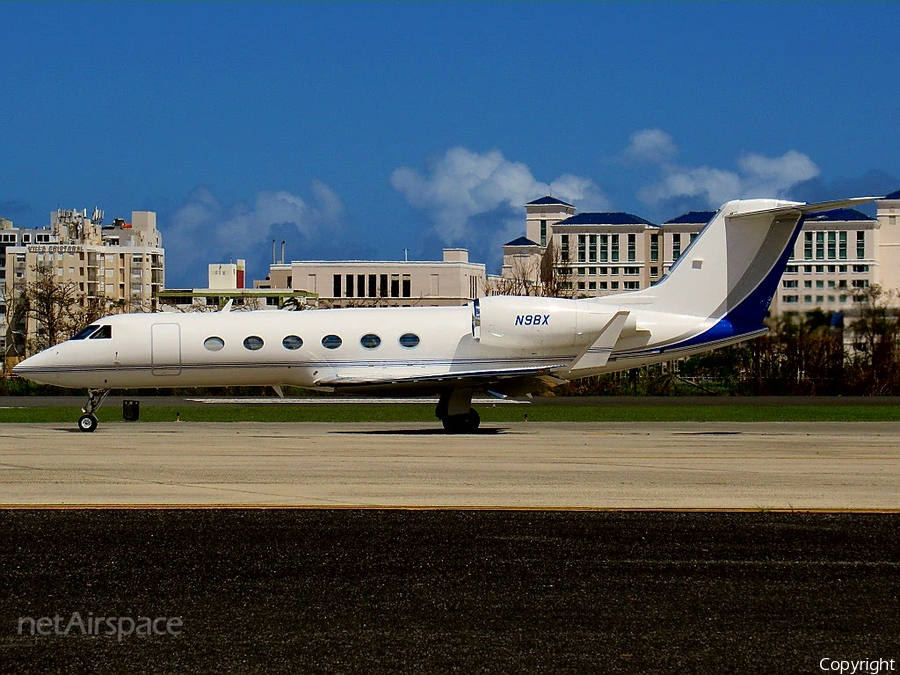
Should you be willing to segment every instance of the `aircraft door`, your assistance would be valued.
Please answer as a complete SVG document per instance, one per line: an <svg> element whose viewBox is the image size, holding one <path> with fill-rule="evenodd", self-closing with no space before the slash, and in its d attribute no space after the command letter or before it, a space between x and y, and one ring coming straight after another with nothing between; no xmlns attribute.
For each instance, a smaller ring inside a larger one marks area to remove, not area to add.
<svg viewBox="0 0 900 675"><path fill-rule="evenodd" d="M151 326L151 358L153 375L170 376L181 374L180 326L175 323L158 323Z"/></svg>

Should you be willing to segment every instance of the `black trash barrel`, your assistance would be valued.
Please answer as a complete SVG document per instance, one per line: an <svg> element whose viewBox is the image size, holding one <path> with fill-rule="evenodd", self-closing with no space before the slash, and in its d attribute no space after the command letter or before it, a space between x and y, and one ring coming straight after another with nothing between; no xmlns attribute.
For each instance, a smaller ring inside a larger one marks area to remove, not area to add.
<svg viewBox="0 0 900 675"><path fill-rule="evenodd" d="M123 417L125 421L138 421L140 416L139 407L139 400L123 400Z"/></svg>

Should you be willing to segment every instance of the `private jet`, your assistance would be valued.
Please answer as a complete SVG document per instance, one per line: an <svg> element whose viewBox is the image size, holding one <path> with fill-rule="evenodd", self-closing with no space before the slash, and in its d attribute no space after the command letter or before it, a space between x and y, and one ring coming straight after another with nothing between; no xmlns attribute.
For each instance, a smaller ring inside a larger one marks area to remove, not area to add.
<svg viewBox="0 0 900 675"><path fill-rule="evenodd" d="M457 307L353 308L306 311L222 311L214 313L149 313L114 315L96 321L66 341L26 359L13 369L16 374L39 383L88 389L89 397L77 426L89 433L97 428L96 410L111 389L263 385L279 391L285 384L326 392L397 397L437 395L436 416L448 432L475 432L481 420L471 404L474 393L516 397L576 379L677 359L751 339L766 333L764 321L805 217L810 214L858 205L874 197L810 204L771 199L733 200L722 206L662 279L647 289L596 298L573 299L526 296L488 296Z"/></svg>

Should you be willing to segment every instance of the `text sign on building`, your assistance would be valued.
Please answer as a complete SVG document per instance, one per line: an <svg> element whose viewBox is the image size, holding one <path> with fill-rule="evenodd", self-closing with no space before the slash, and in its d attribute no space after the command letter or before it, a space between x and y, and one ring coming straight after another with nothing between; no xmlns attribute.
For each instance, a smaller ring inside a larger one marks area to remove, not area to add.
<svg viewBox="0 0 900 675"><path fill-rule="evenodd" d="M27 246L28 253L79 253L84 251L84 246L80 245L45 244L43 245L31 245Z"/></svg>

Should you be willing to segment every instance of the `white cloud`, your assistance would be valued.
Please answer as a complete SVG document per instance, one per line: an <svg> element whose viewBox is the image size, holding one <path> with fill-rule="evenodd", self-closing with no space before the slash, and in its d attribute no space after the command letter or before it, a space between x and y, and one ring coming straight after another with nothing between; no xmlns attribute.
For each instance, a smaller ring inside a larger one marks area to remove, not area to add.
<svg viewBox="0 0 900 675"><path fill-rule="evenodd" d="M662 130L656 128L637 131L631 135L631 142L624 153L627 157L637 160L659 163L665 162L677 154L677 147L670 135Z"/></svg>
<svg viewBox="0 0 900 675"><path fill-rule="evenodd" d="M669 135L657 128L633 133L631 145L622 153L627 157L639 158L657 165L662 177L658 181L639 190L639 198L649 205L657 205L671 199L695 198L714 209L730 199L760 197L784 197L793 186L820 175L819 169L809 157L793 149L778 157L768 157L755 153L746 153L738 159L736 171L708 166L684 167L671 161L677 154L677 147Z"/></svg>
<svg viewBox="0 0 900 675"><path fill-rule="evenodd" d="M523 205L529 201L549 194L576 205L582 210L608 208L608 199L591 179L565 174L549 183L537 181L525 163L509 161L497 149L480 154L463 147L454 147L430 164L424 172L414 167L400 167L391 174L391 183L410 204L427 212L434 223L434 233L445 245L464 245L476 247L478 241L512 238L522 235L524 228ZM489 226L478 217L492 215Z"/></svg>
<svg viewBox="0 0 900 675"><path fill-rule="evenodd" d="M312 196L308 201L287 191L259 192L251 205L243 203L223 204L207 188L198 188L189 194L185 202L166 217L163 234L167 255L167 277L175 284L205 285L207 264L242 258L247 259L250 276L266 275L272 239L283 240L285 228L305 243L333 237L334 230L340 227L346 216L345 207L335 192L322 182L314 181L311 188Z"/></svg>

